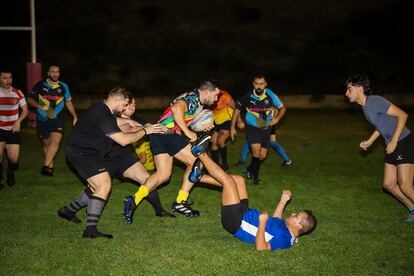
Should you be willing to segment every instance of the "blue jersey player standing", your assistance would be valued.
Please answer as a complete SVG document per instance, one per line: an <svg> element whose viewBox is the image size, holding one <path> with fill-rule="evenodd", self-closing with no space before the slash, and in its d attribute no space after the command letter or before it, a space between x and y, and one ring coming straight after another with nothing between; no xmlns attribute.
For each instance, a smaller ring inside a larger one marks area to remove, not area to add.
<svg viewBox="0 0 414 276"><path fill-rule="evenodd" d="M250 147L252 154L251 162L247 169L247 177L252 179L253 184L257 185L259 182L259 178L260 162L266 158L270 143L271 127L277 124L287 111L283 104L274 92L267 88L267 83L265 77L261 75L254 76L253 85L253 90L237 101L232 120L232 125L230 131L231 139L234 140L236 135L236 123L241 111L245 111L246 132L246 139ZM276 108L279 112L274 112Z"/></svg>

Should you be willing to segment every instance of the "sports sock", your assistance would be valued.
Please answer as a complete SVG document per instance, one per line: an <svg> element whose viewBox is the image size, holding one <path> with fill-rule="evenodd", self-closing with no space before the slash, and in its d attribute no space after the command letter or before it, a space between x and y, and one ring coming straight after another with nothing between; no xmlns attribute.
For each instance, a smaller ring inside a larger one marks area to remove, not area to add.
<svg viewBox="0 0 414 276"><path fill-rule="evenodd" d="M88 200L87 215L87 220L86 227L91 229L96 229L96 225L97 225L106 203L107 202L103 199L95 196L91 196Z"/></svg>
<svg viewBox="0 0 414 276"><path fill-rule="evenodd" d="M19 166L19 162L15 162L15 163L10 161L9 159L8 162L8 170L9 172L13 172L17 170Z"/></svg>
<svg viewBox="0 0 414 276"><path fill-rule="evenodd" d="M252 156L251 160L251 164L249 165L248 170L252 173L255 178L258 178L260 165L260 158L254 157Z"/></svg>
<svg viewBox="0 0 414 276"><path fill-rule="evenodd" d="M136 194L134 196L134 201L136 206L138 206L143 199L144 198L147 196L148 196L149 192L148 188L144 185L141 185L138 190Z"/></svg>
<svg viewBox="0 0 414 276"><path fill-rule="evenodd" d="M183 191L185 190L180 189L178 193L178 195L176 199L177 204L178 203L181 203L183 201L187 201L189 196L189 192Z"/></svg>
<svg viewBox="0 0 414 276"><path fill-rule="evenodd" d="M161 204L160 198L158 193L157 190L153 190L155 191L150 192L148 196L146 198L147 201L151 204L154 209L156 213L159 213L164 210Z"/></svg>
<svg viewBox="0 0 414 276"><path fill-rule="evenodd" d="M227 161L227 148L226 146L222 148L219 148L220 155L222 162L223 165L227 165L228 164Z"/></svg>
<svg viewBox="0 0 414 276"><path fill-rule="evenodd" d="M65 208L69 210L70 212L75 213L86 206L87 206L88 202L88 201L92 195L92 192L89 187L85 189L80 193L74 201L67 206Z"/></svg>
<svg viewBox="0 0 414 276"><path fill-rule="evenodd" d="M270 143L272 148L281 156L284 161L288 161L290 160L288 156L282 146L275 141L273 141Z"/></svg>
<svg viewBox="0 0 414 276"><path fill-rule="evenodd" d="M247 141L245 141L242 151L242 155L240 161L245 162L247 157L247 155L249 152L249 146Z"/></svg>
<svg viewBox="0 0 414 276"><path fill-rule="evenodd" d="M240 203L242 207L243 211L245 211L249 209L248 205L249 203L248 204L248 199L246 198L247 199L242 199L241 198Z"/></svg>
<svg viewBox="0 0 414 276"><path fill-rule="evenodd" d="M215 163L219 164L220 160L220 155L218 154L220 154L219 150L212 150L210 151L211 153L212 158Z"/></svg>
<svg viewBox="0 0 414 276"><path fill-rule="evenodd" d="M408 207L408 211L411 213L414 213L414 207L410 207L409 209Z"/></svg>

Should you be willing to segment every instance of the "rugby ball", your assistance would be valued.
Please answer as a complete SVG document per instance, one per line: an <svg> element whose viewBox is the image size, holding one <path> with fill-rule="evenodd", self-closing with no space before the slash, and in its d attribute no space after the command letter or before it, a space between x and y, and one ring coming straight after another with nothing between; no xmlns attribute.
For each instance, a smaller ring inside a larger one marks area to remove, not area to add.
<svg viewBox="0 0 414 276"><path fill-rule="evenodd" d="M214 114L211 110L207 109L202 109L199 114L192 120L190 122L188 125L193 131L198 132L207 130L206 128L214 123Z"/></svg>

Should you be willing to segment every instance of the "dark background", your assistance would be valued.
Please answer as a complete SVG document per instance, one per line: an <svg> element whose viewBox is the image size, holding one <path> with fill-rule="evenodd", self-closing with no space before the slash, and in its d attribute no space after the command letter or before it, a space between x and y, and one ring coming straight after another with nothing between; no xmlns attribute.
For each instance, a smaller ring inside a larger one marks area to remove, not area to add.
<svg viewBox="0 0 414 276"><path fill-rule="evenodd" d="M99 94L118 84L124 84L138 95L175 95L196 86L201 79L212 78L218 80L221 86L236 96L245 93L251 87L252 75L258 72L268 77L269 87L281 94L340 94L345 92L343 82L350 74L365 73L372 79L374 91L391 94L411 93L413 56L412 13L407 1L374 0L360 1L299 0L283 1L237 1L233 0L219 1L191 0L177 1L143 1L125 0L113 1L91 0L36 0L37 56L45 71L47 64L54 63L61 65L62 73L61 79L71 86L73 93ZM30 32L1 31L1 67L11 70L14 74L15 87L26 88L25 63L30 61ZM0 26L26 26L30 25L28 0L3 1Z"/></svg>

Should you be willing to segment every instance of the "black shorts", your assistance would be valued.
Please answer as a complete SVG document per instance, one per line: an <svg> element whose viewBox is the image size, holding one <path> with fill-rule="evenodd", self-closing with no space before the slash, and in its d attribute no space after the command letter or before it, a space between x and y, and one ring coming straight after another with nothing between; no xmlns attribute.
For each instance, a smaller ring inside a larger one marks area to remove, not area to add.
<svg viewBox="0 0 414 276"><path fill-rule="evenodd" d="M231 121L227 121L221 124L215 124L213 130L215 132L220 132L220 130L225 130L229 131L231 127Z"/></svg>
<svg viewBox="0 0 414 276"><path fill-rule="evenodd" d="M167 153L171 156L173 156L183 149L184 148L189 144L189 142L187 138L181 135L177 134L150 134L149 137L151 145L151 148L153 156L160 154Z"/></svg>
<svg viewBox="0 0 414 276"><path fill-rule="evenodd" d="M37 123L37 129L40 139L46 139L50 137L50 133L52 132L63 133L63 130L64 122L63 118L57 117L59 118L52 119L48 119L45 121L38 120Z"/></svg>
<svg viewBox="0 0 414 276"><path fill-rule="evenodd" d="M414 164L414 135L410 134L408 136L398 142L396 148L393 153L389 154L386 154L384 159L385 163L394 165L405 164Z"/></svg>
<svg viewBox="0 0 414 276"><path fill-rule="evenodd" d="M264 148L269 148L270 144L270 129L263 129L255 127L249 126L251 125L246 125L246 132L245 130L247 140L249 145L254 144L260 144Z"/></svg>
<svg viewBox="0 0 414 276"><path fill-rule="evenodd" d="M222 206L221 211L221 216L222 224L223 228L231 234L233 234L240 228L243 217L245 211L240 203L239 203L232 205Z"/></svg>
<svg viewBox="0 0 414 276"><path fill-rule="evenodd" d="M13 132L10 130L4 130L0 129L0 142L5 142L5 144L16 144L20 145L21 143L21 141L20 132Z"/></svg>
<svg viewBox="0 0 414 276"><path fill-rule="evenodd" d="M128 149L120 155L117 151L117 154L113 156L109 155L103 157L98 154L94 155L89 154L85 154L76 149L72 149L68 146L66 154L67 158L82 178L86 180L91 177L99 174L105 171L109 173L111 177L122 178L125 171L139 161L137 159Z"/></svg>

